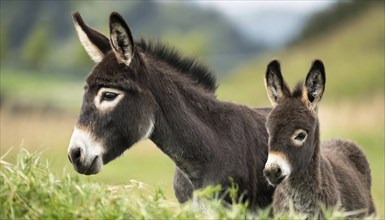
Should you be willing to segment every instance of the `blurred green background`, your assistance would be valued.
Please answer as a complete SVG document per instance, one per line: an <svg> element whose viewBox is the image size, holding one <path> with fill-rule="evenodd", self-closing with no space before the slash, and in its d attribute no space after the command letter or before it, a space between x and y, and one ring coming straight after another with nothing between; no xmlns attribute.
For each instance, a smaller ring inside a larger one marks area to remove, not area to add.
<svg viewBox="0 0 385 220"><path fill-rule="evenodd" d="M275 57L281 61L284 77L291 86L305 77L313 59L320 58L325 62L327 76L326 91L319 107L319 113L323 140L333 137L341 137L355 141L365 150L372 168L373 186L372 191L380 217L384 218L384 162L384 1L366 1L332 2L328 6L300 18L302 25L290 39L282 35L288 41L278 46L272 43L255 40L240 30L242 26L217 9L205 7L205 3L138 1L127 2L99 1L92 3L84 1L1 1L0 71L1 156L11 148L8 158L13 159L22 147L31 151L42 151L43 157L49 160L56 172L76 174L67 159L67 146L81 104L83 81L93 64L81 46L72 25L71 14L78 9L87 23L104 33L107 33L109 13L114 10L119 11L127 21L135 37L143 36L161 40L181 50L185 55L194 56L211 67L219 78L218 99L257 107L270 106L264 88L263 77L267 63ZM125 184L131 179L163 187L169 197L173 198L172 181L174 166L171 160L161 153L151 141L144 141L133 147L122 156L104 167L100 174L81 178L114 184ZM249 17L238 21L256 23L260 22ZM267 29L279 29L281 24L269 25Z"/></svg>

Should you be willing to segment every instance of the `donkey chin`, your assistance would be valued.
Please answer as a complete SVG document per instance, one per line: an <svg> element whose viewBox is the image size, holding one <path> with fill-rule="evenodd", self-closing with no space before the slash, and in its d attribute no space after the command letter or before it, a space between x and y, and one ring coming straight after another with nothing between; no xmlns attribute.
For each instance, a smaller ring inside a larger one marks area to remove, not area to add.
<svg viewBox="0 0 385 220"><path fill-rule="evenodd" d="M103 149L102 145L95 140L90 133L83 130L75 127L74 131L71 138L68 150L68 155L69 161L73 164L74 168L78 173L88 175L95 174L99 173L102 169L103 163L102 157L103 153Z"/></svg>

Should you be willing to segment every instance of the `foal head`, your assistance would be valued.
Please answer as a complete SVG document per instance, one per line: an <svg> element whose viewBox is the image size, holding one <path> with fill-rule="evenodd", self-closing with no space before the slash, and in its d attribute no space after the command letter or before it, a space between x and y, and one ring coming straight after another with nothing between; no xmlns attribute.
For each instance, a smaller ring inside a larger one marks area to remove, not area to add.
<svg viewBox="0 0 385 220"><path fill-rule="evenodd" d="M135 47L130 29L120 15L113 12L110 17L110 34L108 38L86 25L77 12L73 16L75 27L81 42L91 58L95 61L96 65L86 80L83 101L80 114L70 141L68 152L68 156L76 171L83 174L95 174L100 172L102 166L123 153L128 148L140 140L150 138L154 125L155 99L141 78L145 77L147 72L139 53Z"/></svg>
<svg viewBox="0 0 385 220"><path fill-rule="evenodd" d="M268 96L274 107L267 119L267 128L269 135L269 148L268 159L264 169L264 173L270 184L276 185L285 179L295 175L308 167L313 158L319 139L317 111L317 104L320 100L323 94L325 86L325 73L323 63L319 60L314 61L311 67L304 83L299 83L292 93L284 80L281 73L279 61L274 60L268 65L265 77L265 83Z"/></svg>

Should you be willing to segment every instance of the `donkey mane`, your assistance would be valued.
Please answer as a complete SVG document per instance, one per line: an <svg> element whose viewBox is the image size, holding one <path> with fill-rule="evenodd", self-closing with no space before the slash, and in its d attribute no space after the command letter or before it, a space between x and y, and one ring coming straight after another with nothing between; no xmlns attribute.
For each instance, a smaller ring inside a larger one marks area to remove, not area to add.
<svg viewBox="0 0 385 220"><path fill-rule="evenodd" d="M211 72L207 66L200 63L194 58L185 57L181 56L179 51L161 42L155 41L147 41L142 38L135 44L137 45L143 53L148 53L165 61L170 65L178 70L179 73L185 75L210 92L215 92L216 88L217 88L215 75Z"/></svg>

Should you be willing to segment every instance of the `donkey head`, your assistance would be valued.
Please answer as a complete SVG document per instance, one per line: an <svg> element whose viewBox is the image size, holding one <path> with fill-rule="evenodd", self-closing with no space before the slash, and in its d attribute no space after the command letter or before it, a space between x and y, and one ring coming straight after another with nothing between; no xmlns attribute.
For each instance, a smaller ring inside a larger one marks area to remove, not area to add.
<svg viewBox="0 0 385 220"><path fill-rule="evenodd" d="M110 17L110 34L109 38L89 27L84 23L79 13L75 12L73 16L74 24L79 38L83 46L96 65L86 79L82 107L68 147L68 157L77 172L88 175L100 172L102 166L120 155L131 146L140 140L149 138L154 127L155 98L141 79L147 72L140 55L136 50L129 27L118 13L112 13Z"/></svg>
<svg viewBox="0 0 385 220"><path fill-rule="evenodd" d="M325 73L323 63L319 60L314 61L311 67L304 83L299 83L292 93L282 77L279 61L274 60L268 65L265 77L265 82L267 93L274 107L267 119L267 128L269 135L269 150L267 163L265 165L264 174L272 185L278 184L287 177L299 172L305 167L309 165L314 153L316 144L319 140L317 110L317 104L320 100L323 94L325 86Z"/></svg>

